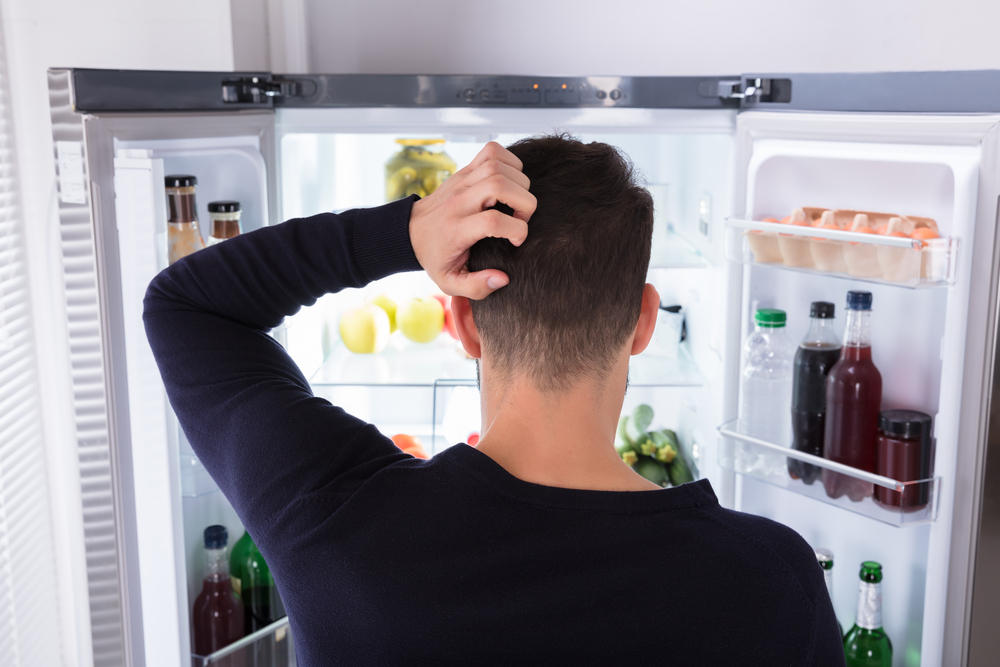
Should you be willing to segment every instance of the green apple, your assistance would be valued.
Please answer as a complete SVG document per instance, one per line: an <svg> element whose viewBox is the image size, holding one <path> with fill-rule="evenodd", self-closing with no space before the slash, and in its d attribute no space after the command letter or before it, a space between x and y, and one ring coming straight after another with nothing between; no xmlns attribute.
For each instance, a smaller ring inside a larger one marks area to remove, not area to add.
<svg viewBox="0 0 1000 667"><path fill-rule="evenodd" d="M389 318L384 309L372 304L369 304L343 312L339 326L341 338L348 349L355 353L377 353L383 350L387 345L390 333L390 325Z"/></svg>
<svg viewBox="0 0 1000 667"><path fill-rule="evenodd" d="M390 324L390 334L397 330L396 316L397 308L397 304L385 294L383 293L371 300L371 303L383 309L388 316Z"/></svg>
<svg viewBox="0 0 1000 667"><path fill-rule="evenodd" d="M438 300L432 297L410 299L401 305L397 313L397 323L404 336L412 341L420 343L426 343L435 339L442 330L444 325L444 308Z"/></svg>

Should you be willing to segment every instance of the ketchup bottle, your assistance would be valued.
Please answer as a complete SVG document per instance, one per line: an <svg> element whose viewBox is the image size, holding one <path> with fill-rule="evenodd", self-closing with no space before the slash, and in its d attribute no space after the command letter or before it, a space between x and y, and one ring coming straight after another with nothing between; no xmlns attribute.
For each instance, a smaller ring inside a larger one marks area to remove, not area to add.
<svg viewBox="0 0 1000 667"><path fill-rule="evenodd" d="M869 472L874 472L882 387L881 375L872 361L870 322L872 296L871 292L849 291L847 297L847 321L844 341L840 359L832 368L827 379L824 448L824 458ZM873 494L872 484L824 469L822 476L827 495L836 499L846 494L855 503Z"/></svg>

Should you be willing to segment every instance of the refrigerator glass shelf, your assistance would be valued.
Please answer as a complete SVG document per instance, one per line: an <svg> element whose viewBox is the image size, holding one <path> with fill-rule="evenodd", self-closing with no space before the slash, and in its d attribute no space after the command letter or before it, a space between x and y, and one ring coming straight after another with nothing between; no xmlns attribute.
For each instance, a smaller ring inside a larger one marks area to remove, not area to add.
<svg viewBox="0 0 1000 667"><path fill-rule="evenodd" d="M204 656L192 653L192 667L207 667L214 665L295 665L294 650L288 619L285 617L208 655Z"/></svg>
<svg viewBox="0 0 1000 667"><path fill-rule="evenodd" d="M473 360L465 358L464 350L452 339L445 334L428 344L409 343L397 332L387 348L378 354L353 354L338 342L333 348L325 361L311 378L310 383L319 394L322 387L347 386L390 386L433 387L443 381L460 383L476 386L476 366ZM700 386L705 381L686 344L677 345L676 358L643 354L633 358L630 367L630 386L666 387L673 386Z"/></svg>
<svg viewBox="0 0 1000 667"><path fill-rule="evenodd" d="M929 239L925 241L836 230L726 218L726 259L739 263L760 265L911 288L945 286L954 282L958 240L954 238Z"/></svg>
<svg viewBox="0 0 1000 667"><path fill-rule="evenodd" d="M661 235L655 232L652 240L650 262L649 268L705 268L709 266L708 262L699 252L696 248L683 237L672 231L668 231Z"/></svg>
<svg viewBox="0 0 1000 667"><path fill-rule="evenodd" d="M180 456L181 482L181 497L196 498L219 492L219 488L196 456L192 453L182 452Z"/></svg>
<svg viewBox="0 0 1000 667"><path fill-rule="evenodd" d="M897 527L933 522L936 518L941 478L936 476L930 479L901 482L758 439L740 432L735 419L720 425L718 430L722 437L718 460L720 467L788 490ZM810 484L790 476L787 465L789 457L820 468L820 477ZM854 489L858 502L845 495L835 499L827 495L824 485L824 477L840 487ZM889 501L880 505L875 501L873 494Z"/></svg>

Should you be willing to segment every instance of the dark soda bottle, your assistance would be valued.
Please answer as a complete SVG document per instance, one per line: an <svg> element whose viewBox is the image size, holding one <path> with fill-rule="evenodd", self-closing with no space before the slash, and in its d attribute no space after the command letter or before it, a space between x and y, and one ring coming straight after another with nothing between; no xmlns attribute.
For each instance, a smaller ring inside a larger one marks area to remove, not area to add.
<svg viewBox="0 0 1000 667"><path fill-rule="evenodd" d="M840 340L834 328L835 305L828 302L818 301L811 304L811 322L809 331L801 343L795 355L793 375L792 421L793 449L822 457L825 432L826 390L827 375L840 358L841 350ZM787 464L790 476L811 485L819 477L822 471L819 467L788 457Z"/></svg>
<svg viewBox="0 0 1000 667"><path fill-rule="evenodd" d="M194 602L192 617L194 654L205 656L226 646L244 636L244 621L243 608L233 591L229 573L227 550L228 533L224 526L214 525L204 529L204 540L206 555L206 563L203 589ZM238 652L223 659L217 664L241 667L245 664L242 654Z"/></svg>
<svg viewBox="0 0 1000 667"><path fill-rule="evenodd" d="M847 325L840 360L832 367L827 380L824 455L827 459L869 472L875 472L876 441L882 389L881 375L872 361L870 322L872 296L870 292L850 291L847 298ZM827 496L838 498L846 494L851 500L856 502L872 495L872 484L825 469L821 472Z"/></svg>
<svg viewBox="0 0 1000 667"><path fill-rule="evenodd" d="M234 546L230 563L234 578L238 578L241 582L233 587L239 590L244 610L244 624L246 635L255 632L286 616L274 579L260 551L248 533L244 533ZM247 651L248 667L284 667L288 665L289 643L286 630L280 630L270 636L254 643Z"/></svg>

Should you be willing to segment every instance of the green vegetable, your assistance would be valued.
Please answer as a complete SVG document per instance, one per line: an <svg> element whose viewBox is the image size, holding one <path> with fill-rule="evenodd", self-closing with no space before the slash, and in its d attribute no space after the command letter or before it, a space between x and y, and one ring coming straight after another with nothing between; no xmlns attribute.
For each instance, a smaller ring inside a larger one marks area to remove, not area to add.
<svg viewBox="0 0 1000 667"><path fill-rule="evenodd" d="M662 464L653 459L644 457L635 464L634 469L645 478L655 484L662 486L667 480L668 475Z"/></svg>
<svg viewBox="0 0 1000 667"><path fill-rule="evenodd" d="M638 452L646 456L653 456L657 450L657 446L649 434L644 434L636 441L633 448Z"/></svg>
<svg viewBox="0 0 1000 667"><path fill-rule="evenodd" d="M657 450L655 457L658 460L666 464L671 464L677 456L677 451L669 444Z"/></svg>
<svg viewBox="0 0 1000 667"><path fill-rule="evenodd" d="M687 469L687 474L690 475L692 480L700 475L691 451L687 446L681 444L679 439L674 431L668 429L664 429L663 433L672 439L672 443L678 454L678 458L682 458Z"/></svg>
<svg viewBox="0 0 1000 667"><path fill-rule="evenodd" d="M616 437L616 440L619 440L630 447L634 444L634 442L627 433L627 425L629 420L629 416L623 415L619 421Z"/></svg>
<svg viewBox="0 0 1000 667"><path fill-rule="evenodd" d="M653 410L649 405L641 404L634 409L631 418L631 422L634 428L640 432L646 432L652 422L653 416Z"/></svg>
<svg viewBox="0 0 1000 667"><path fill-rule="evenodd" d="M677 449L665 435L661 432L652 432L648 434L656 446L656 451L653 456L661 462L669 464L677 454Z"/></svg>
<svg viewBox="0 0 1000 667"><path fill-rule="evenodd" d="M673 461L669 466L667 471L672 485L677 486L693 481L694 478L683 456L676 456Z"/></svg>

